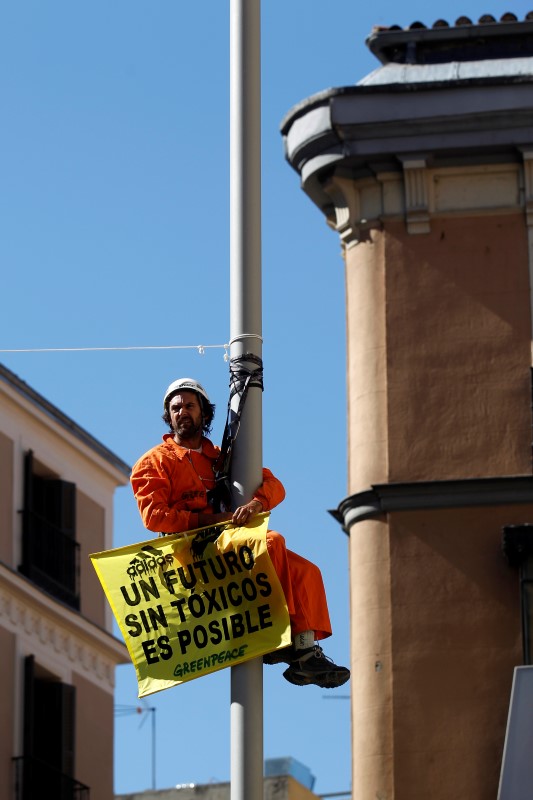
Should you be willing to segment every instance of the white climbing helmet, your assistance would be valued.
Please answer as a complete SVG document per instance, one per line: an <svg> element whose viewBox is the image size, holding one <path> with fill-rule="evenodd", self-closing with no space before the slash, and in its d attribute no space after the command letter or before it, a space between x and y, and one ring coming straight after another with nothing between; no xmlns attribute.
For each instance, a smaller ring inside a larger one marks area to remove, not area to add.
<svg viewBox="0 0 533 800"><path fill-rule="evenodd" d="M165 393L163 403L165 411L170 397L170 396L180 391L193 391L203 396L208 403L210 403L210 401L206 391L200 383L194 379L190 378L180 378L171 383Z"/></svg>

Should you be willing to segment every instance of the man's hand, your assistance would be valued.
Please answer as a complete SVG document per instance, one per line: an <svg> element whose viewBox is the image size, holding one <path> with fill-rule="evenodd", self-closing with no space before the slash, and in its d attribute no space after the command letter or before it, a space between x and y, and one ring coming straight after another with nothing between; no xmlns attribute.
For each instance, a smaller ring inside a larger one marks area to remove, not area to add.
<svg viewBox="0 0 533 800"><path fill-rule="evenodd" d="M245 525L252 517L262 512L263 508L262 503L254 499L248 503L237 508L234 512L231 521L234 525L241 526Z"/></svg>
<svg viewBox="0 0 533 800"><path fill-rule="evenodd" d="M231 512L227 512L212 514L203 513L199 512L198 515L198 527L203 527L212 526L226 522L230 521L232 517Z"/></svg>

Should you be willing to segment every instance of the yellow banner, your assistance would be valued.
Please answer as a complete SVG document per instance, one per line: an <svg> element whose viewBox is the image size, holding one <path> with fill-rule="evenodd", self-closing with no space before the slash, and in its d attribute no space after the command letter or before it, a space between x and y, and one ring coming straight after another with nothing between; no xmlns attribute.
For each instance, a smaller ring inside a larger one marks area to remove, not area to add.
<svg viewBox="0 0 533 800"><path fill-rule="evenodd" d="M226 526L213 542L219 528L205 528L183 534L176 534L90 555L91 559L121 631L137 674L139 698L258 656L290 644L290 623L284 595L267 551L266 538L268 515L260 515L244 527Z"/></svg>

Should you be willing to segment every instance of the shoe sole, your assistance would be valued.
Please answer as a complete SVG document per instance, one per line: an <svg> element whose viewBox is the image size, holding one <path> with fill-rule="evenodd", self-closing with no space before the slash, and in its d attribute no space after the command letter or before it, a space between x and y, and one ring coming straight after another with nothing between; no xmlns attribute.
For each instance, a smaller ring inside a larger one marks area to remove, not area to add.
<svg viewBox="0 0 533 800"><path fill-rule="evenodd" d="M283 677L290 683L297 686L316 685L322 688L336 688L346 683L350 677L350 672L347 670L340 672L334 672L328 671L311 676L305 673L296 671L289 668L283 673Z"/></svg>
<svg viewBox="0 0 533 800"><path fill-rule="evenodd" d="M288 647L263 655L263 663L269 665L273 665L281 663L290 664L292 656L292 648Z"/></svg>

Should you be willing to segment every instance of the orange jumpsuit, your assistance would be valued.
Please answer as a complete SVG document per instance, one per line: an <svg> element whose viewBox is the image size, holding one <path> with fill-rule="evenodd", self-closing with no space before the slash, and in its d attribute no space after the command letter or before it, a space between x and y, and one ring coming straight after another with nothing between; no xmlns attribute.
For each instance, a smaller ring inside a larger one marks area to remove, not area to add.
<svg viewBox="0 0 533 800"><path fill-rule="evenodd" d="M154 533L169 534L198 528L198 513L213 513L205 493L215 485L213 468L220 451L209 439L203 437L201 453L177 445L172 434L165 434L162 442L141 457L132 470L131 483L145 527ZM270 557L283 589L289 612L292 636L307 630L314 631L316 640L332 635L326 597L321 574L317 566L286 548L284 537L275 531L267 531L267 546ZM285 498L285 490L280 481L267 469L263 467L263 482L253 495L268 512Z"/></svg>

